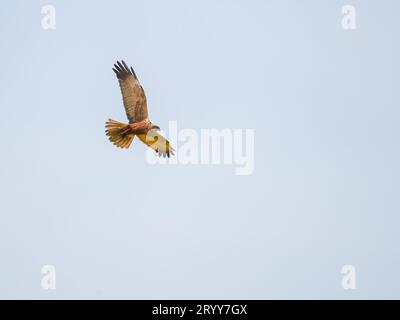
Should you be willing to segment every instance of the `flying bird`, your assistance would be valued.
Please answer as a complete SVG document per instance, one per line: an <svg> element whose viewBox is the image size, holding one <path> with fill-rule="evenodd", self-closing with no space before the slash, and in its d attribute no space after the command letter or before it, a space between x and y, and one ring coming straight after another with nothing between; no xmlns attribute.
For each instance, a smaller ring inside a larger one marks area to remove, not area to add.
<svg viewBox="0 0 400 320"><path fill-rule="evenodd" d="M144 90L140 84L138 79L132 67L129 68L126 63L122 59L122 62L117 61L113 69L118 79L123 99L123 102L129 123L123 123L110 119L106 123L106 134L111 142L118 147L123 148L129 148L135 136L136 136L145 144L157 152L159 156L170 157L175 152L170 143L160 132L160 127L154 124L149 120L146 97Z"/></svg>

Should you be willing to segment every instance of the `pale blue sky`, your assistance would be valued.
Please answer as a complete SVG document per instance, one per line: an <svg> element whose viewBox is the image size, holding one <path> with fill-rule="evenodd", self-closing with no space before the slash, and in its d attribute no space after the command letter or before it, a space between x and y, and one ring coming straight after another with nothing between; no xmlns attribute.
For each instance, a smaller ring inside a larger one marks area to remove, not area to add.
<svg viewBox="0 0 400 320"><path fill-rule="evenodd" d="M0 298L166 298L256 298L400 298L399 211L399 123L400 89L399 1L252 0L196 1L26 1L5 0L0 11L0 54L2 61L0 76L0 140L2 149L0 191ZM180 128L253 128L255 132L255 170L252 176L235 176L233 166L150 166L145 159L145 147L135 141L130 150L119 150L109 143L104 134L104 123L107 118L126 121L119 89L111 66L121 57L133 66L147 93L151 119L165 130L169 120L177 120ZM41 288L41 267L46 264L55 265L57 272L57 290L47 292ZM341 26L341 7L346 4L356 5L357 30L345 32ZM57 30L47 32L41 28L41 6L54 4L57 15ZM341 266L353 264L357 271L357 289L349 292L341 288Z"/></svg>

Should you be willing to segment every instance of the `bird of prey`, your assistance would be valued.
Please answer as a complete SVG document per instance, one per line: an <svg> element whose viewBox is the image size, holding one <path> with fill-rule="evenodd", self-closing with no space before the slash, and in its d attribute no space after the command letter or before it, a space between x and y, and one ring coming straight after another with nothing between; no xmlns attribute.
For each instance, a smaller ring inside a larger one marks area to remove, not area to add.
<svg viewBox="0 0 400 320"><path fill-rule="evenodd" d="M135 135L145 144L157 152L159 156L168 157L174 154L174 150L167 139L160 133L160 127L154 124L149 120L145 93L132 67L129 68L126 63L122 59L122 62L117 61L113 69L118 79L123 99L123 102L129 123L123 123L110 119L106 123L106 134L111 142L118 147L123 148L128 148L131 144Z"/></svg>

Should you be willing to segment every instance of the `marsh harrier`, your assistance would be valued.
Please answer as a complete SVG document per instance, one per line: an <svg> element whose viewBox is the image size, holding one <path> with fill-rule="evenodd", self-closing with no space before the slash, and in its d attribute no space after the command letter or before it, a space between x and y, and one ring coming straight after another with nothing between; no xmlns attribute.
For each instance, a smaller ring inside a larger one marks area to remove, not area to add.
<svg viewBox="0 0 400 320"><path fill-rule="evenodd" d="M124 148L128 148L131 144L135 135L145 144L157 152L159 156L168 157L174 154L174 150L167 139L161 134L159 126L155 125L149 120L145 93L132 67L129 68L122 59L122 63L118 61L114 66L113 71L115 72L118 79L123 99L123 102L129 123L123 123L110 119L106 123L106 134L111 142L118 147Z"/></svg>

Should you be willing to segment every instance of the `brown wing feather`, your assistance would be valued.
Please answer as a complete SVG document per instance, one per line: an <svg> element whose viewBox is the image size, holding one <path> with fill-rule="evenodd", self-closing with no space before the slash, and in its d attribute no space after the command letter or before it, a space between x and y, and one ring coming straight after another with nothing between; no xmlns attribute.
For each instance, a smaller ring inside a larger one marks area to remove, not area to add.
<svg viewBox="0 0 400 320"><path fill-rule="evenodd" d="M161 134L159 131L153 129L149 131L148 130L147 134L139 134L138 136L141 141L148 146L157 152L159 156L161 156L166 157L164 156L170 157L170 155L174 155L175 150L172 147L169 141L163 136Z"/></svg>
<svg viewBox="0 0 400 320"><path fill-rule="evenodd" d="M123 101L126 112L128 118L130 123L139 122L147 118L148 118L148 114L146 97L143 89L139 82L133 69L129 69L124 61L120 62L118 60L113 69L116 74L119 81L121 92L123 97Z"/></svg>

